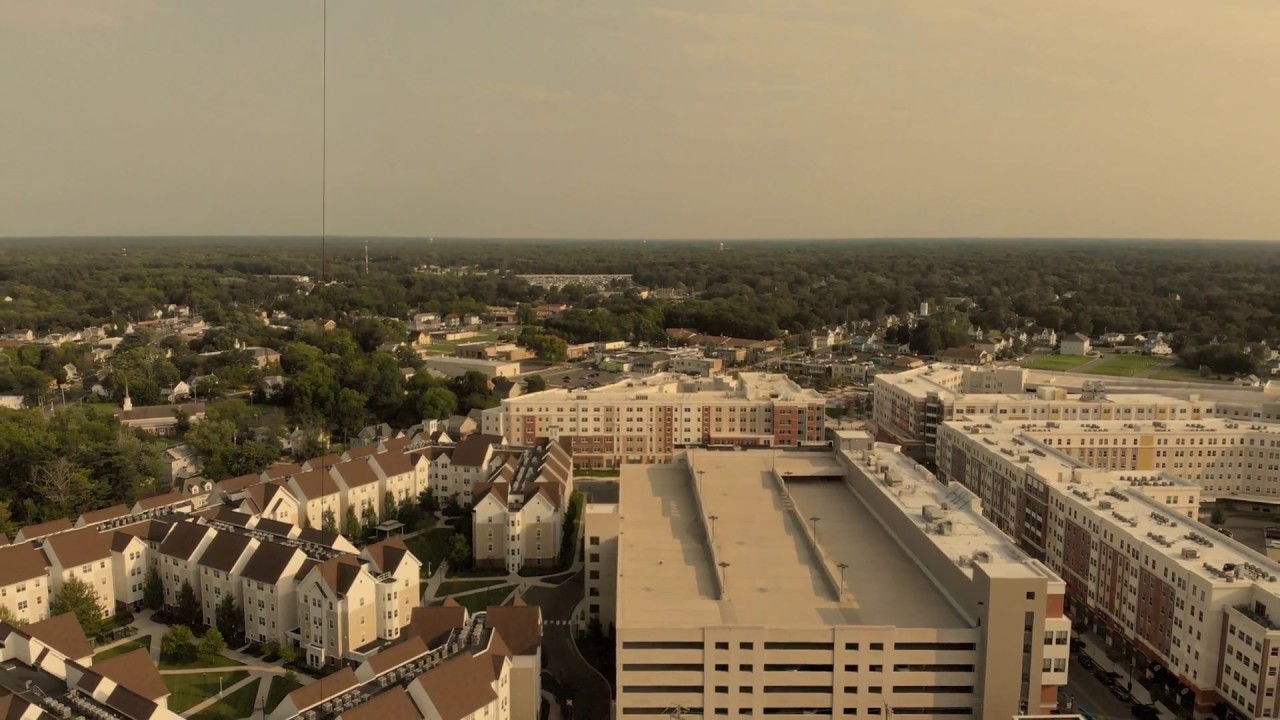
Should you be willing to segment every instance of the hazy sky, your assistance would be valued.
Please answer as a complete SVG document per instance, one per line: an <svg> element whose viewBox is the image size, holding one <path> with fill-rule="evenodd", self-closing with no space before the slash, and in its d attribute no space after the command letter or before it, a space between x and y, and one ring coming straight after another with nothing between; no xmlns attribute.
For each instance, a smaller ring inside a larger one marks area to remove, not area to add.
<svg viewBox="0 0 1280 720"><path fill-rule="evenodd" d="M1082 236L1280 238L1280 3L1276 0L963 0L329 0L328 231L335 234L548 237ZM320 230L321 0L0 0L0 234L311 234Z"/></svg>

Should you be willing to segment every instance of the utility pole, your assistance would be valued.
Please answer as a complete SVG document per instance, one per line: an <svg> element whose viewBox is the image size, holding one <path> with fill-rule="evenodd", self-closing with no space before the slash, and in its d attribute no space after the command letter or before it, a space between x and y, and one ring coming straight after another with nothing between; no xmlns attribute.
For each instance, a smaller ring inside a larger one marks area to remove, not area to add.
<svg viewBox="0 0 1280 720"><path fill-rule="evenodd" d="M320 286L324 285L326 274L326 234L327 166L327 0L322 0L322 167L321 190L321 253Z"/></svg>
<svg viewBox="0 0 1280 720"><path fill-rule="evenodd" d="M369 274L369 246L368 239L365 239L364 244L364 263L365 275L368 276Z"/></svg>

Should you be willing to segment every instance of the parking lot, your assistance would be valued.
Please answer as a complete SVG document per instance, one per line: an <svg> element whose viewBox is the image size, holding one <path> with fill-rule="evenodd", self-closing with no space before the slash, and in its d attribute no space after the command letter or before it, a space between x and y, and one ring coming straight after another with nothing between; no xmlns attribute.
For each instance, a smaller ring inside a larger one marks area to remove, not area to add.
<svg viewBox="0 0 1280 720"><path fill-rule="evenodd" d="M599 370L587 367L552 371L542 374L548 389L580 389L596 387L616 382L626 377L621 373Z"/></svg>

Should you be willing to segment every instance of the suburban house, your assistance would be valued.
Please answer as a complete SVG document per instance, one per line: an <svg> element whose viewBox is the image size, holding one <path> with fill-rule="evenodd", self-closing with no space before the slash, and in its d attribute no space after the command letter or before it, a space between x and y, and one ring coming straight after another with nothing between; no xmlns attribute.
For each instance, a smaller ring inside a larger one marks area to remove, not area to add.
<svg viewBox="0 0 1280 720"><path fill-rule="evenodd" d="M134 406L130 397L126 392L121 409L115 413L121 424L127 427L138 429L155 435L166 436L175 434L179 415L185 415L190 423L194 424L203 420L206 413L204 404L197 402L168 405L146 406Z"/></svg>
<svg viewBox="0 0 1280 720"><path fill-rule="evenodd" d="M1088 354L1091 350L1091 346L1090 339L1082 333L1077 332L1062 338L1059 352L1063 355L1083 356Z"/></svg>
<svg viewBox="0 0 1280 720"><path fill-rule="evenodd" d="M990 364L993 358L991 353L975 346L966 347L948 348L938 354L938 359L944 362L966 365L983 365Z"/></svg>

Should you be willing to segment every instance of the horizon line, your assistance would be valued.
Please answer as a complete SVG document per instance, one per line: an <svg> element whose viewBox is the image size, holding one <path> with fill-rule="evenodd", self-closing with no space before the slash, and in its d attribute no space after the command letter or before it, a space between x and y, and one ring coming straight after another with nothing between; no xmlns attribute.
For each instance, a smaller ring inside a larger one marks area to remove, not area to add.
<svg viewBox="0 0 1280 720"><path fill-rule="evenodd" d="M228 235L206 234L124 234L80 235L0 235L0 242L28 240L108 240L127 239L150 240L249 240L266 238L310 241L337 240L438 241L448 242L469 241L500 242L588 242L612 243L619 242L692 243L831 242L916 242L939 241L982 241L997 242L1020 241L1101 242L1265 243L1278 242L1280 238L1114 236L994 235L879 236L763 237L653 237L631 236L598 237L580 236L556 237L551 236L413 235L386 235L242 234Z"/></svg>

